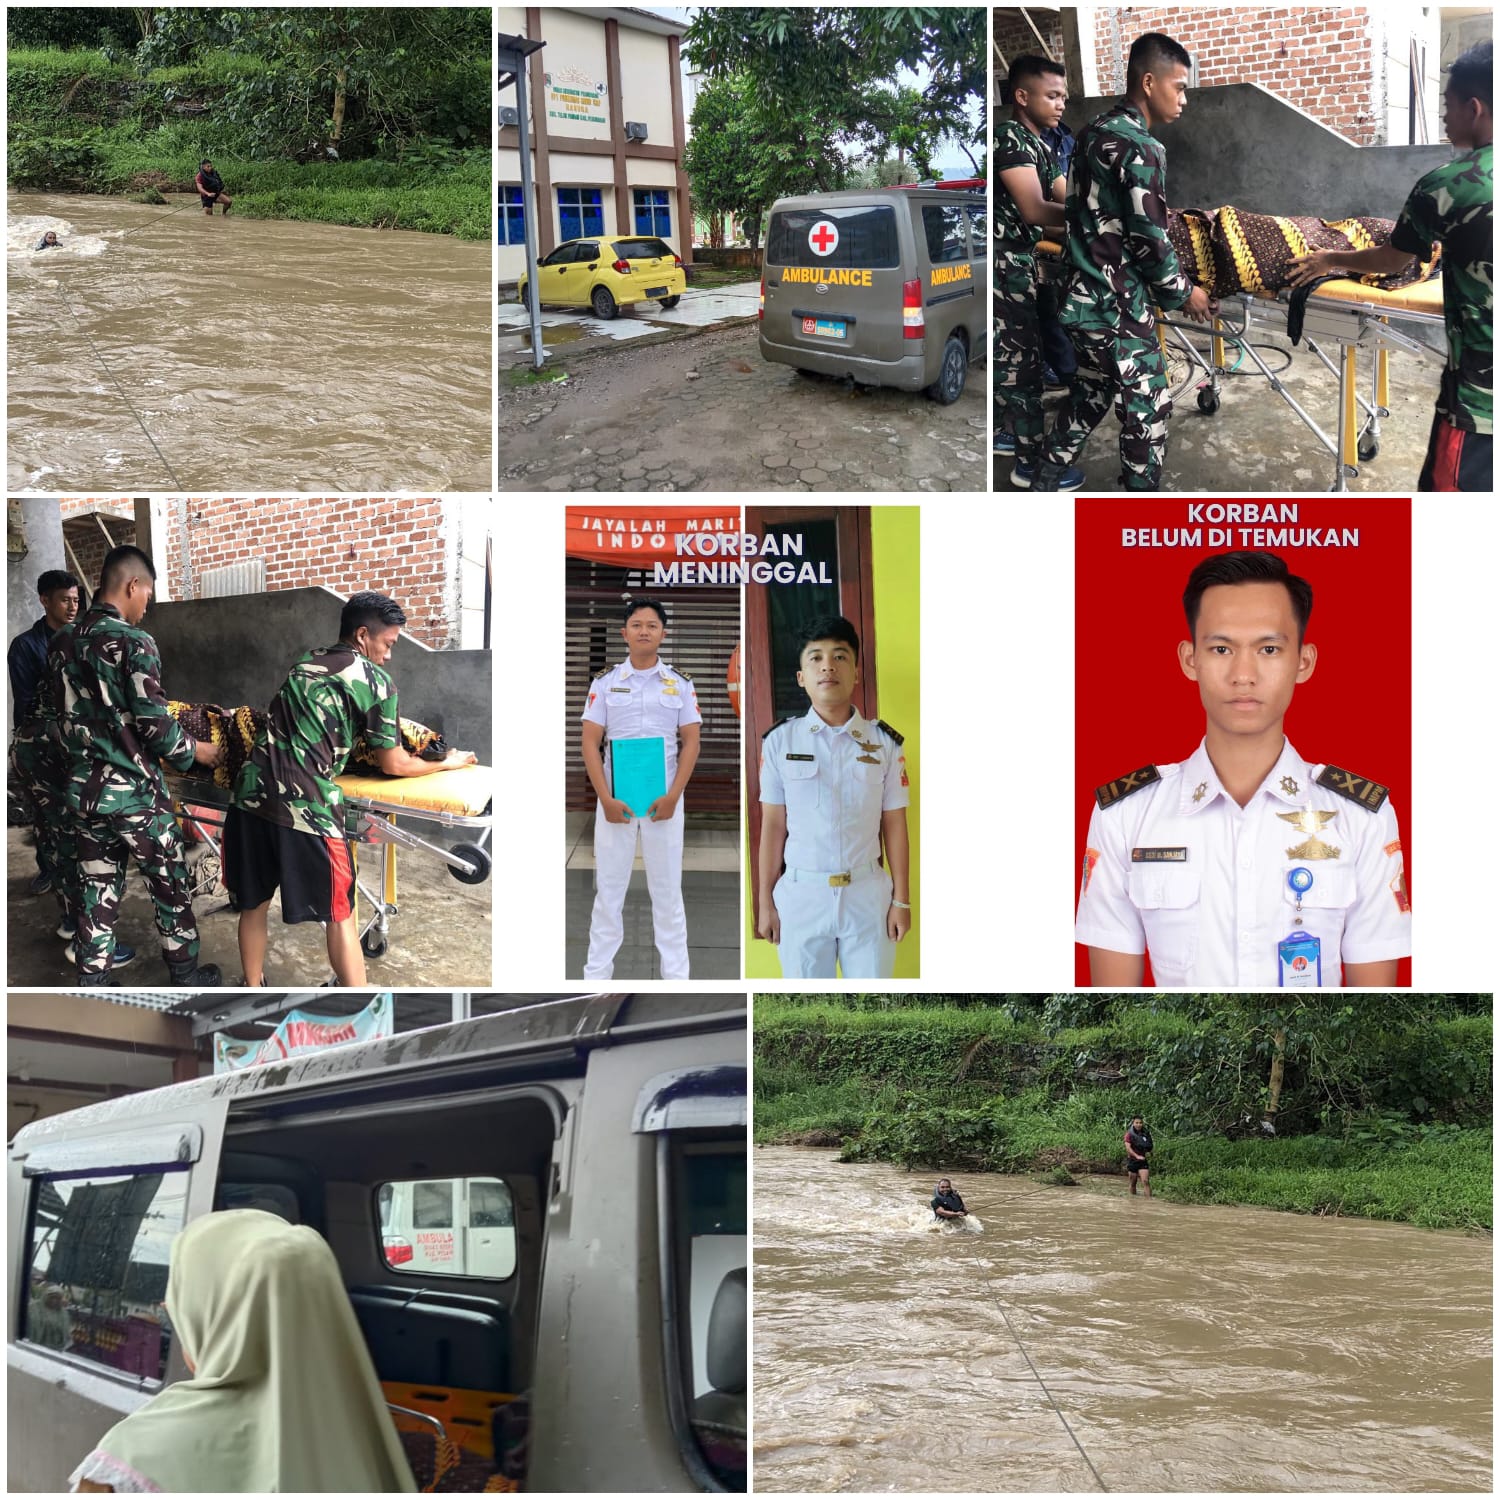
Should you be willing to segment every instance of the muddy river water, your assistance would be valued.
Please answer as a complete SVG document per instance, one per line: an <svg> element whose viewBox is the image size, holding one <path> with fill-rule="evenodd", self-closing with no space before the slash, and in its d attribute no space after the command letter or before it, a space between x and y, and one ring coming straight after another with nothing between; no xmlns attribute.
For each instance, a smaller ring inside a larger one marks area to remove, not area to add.
<svg viewBox="0 0 1500 1500"><path fill-rule="evenodd" d="M1490 1490L1491 1461L1492 1247L1489 1240L1388 1224L1128 1197L1123 1177L1042 1190L1027 1178L955 1175L955 1184L983 1226L978 1233L931 1227L932 1177L885 1166L840 1166L833 1152L767 1147L754 1152L754 1484L757 1491Z"/></svg>
<svg viewBox="0 0 1500 1500"><path fill-rule="evenodd" d="M9 486L14 490L73 491L488 491L492 480L490 246L433 234L203 216L194 200L159 209L103 197L10 195L8 203L9 371ZM46 228L56 228L64 248L38 253L32 249Z"/></svg>

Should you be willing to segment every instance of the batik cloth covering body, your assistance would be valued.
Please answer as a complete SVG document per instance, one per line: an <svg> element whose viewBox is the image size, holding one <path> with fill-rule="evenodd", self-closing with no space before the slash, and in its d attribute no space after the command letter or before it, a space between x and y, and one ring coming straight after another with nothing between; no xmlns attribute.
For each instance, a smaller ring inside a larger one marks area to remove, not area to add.
<svg viewBox="0 0 1500 1500"><path fill-rule="evenodd" d="M107 974L128 860L137 860L150 897L164 957L170 967L195 964L200 949L180 831L172 813L158 762L182 771L194 764L195 741L174 720L160 682L160 655L150 634L126 624L114 605L96 603L78 622L57 632L48 649L48 683L68 759L65 799L73 816L79 874L76 951L80 974Z"/></svg>
<svg viewBox="0 0 1500 1500"><path fill-rule="evenodd" d="M171 1330L195 1368L107 1432L77 1473L108 1482L118 1473L132 1488L171 1492L413 1493L416 1488L331 1249L316 1232L256 1209L203 1214L172 1240L165 1304Z"/></svg>
<svg viewBox="0 0 1500 1500"><path fill-rule="evenodd" d="M1142 114L1126 103L1097 116L1079 135L1073 157L1066 208L1067 258L1059 317L1077 352L1079 367L1069 395L1043 448L1043 460L1068 466L1113 406L1120 413L1121 488L1136 490L1159 489L1167 441L1167 424L1172 409L1164 360L1157 342L1153 306L1175 311L1187 302L1192 290L1167 235L1164 150L1147 129Z"/></svg>
<svg viewBox="0 0 1500 1500"><path fill-rule="evenodd" d="M235 784L232 802L249 813L322 838L344 836L342 794L336 783L361 737L372 750L396 748L400 744L396 685L387 671L343 643L299 657L271 704L266 729L257 740Z"/></svg>

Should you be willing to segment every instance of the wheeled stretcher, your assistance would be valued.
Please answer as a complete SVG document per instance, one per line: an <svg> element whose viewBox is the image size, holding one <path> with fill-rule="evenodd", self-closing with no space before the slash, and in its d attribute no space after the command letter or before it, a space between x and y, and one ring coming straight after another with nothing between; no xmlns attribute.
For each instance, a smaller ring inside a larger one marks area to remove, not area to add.
<svg viewBox="0 0 1500 1500"><path fill-rule="evenodd" d="M387 950L390 919L398 914L397 847L426 851L442 860L454 878L466 884L480 884L488 878L493 860L487 847L492 833L493 769L475 764L410 778L352 773L336 778L344 799L346 830L353 844L381 846L378 891L367 884L356 857L356 885L370 912L359 918L361 947L367 958L379 958ZM172 775L169 779L175 811L193 826L220 860L224 820L232 794L207 782ZM442 828L480 830L476 840L445 848L398 824L398 818L434 824Z"/></svg>
<svg viewBox="0 0 1500 1500"><path fill-rule="evenodd" d="M1199 324L1156 310L1157 337L1167 364L1170 393L1175 404L1196 386L1199 410L1210 416L1219 409L1223 381L1231 364L1248 361L1334 458L1332 491L1341 492L1359 471L1357 463L1373 461L1379 453L1381 420L1389 416L1389 352L1397 348L1441 366L1447 355L1396 325L1415 329L1444 326L1441 284L1438 278L1387 291L1350 280L1336 279L1320 284L1307 299L1302 343L1339 381L1336 435L1331 437L1298 401L1263 358L1251 339L1267 333L1285 334L1290 291L1239 293L1221 299L1221 314L1209 324ZM1045 239L1036 246L1039 276L1050 281L1061 277L1061 245ZM1360 349L1372 351L1368 400L1360 391L1358 359Z"/></svg>

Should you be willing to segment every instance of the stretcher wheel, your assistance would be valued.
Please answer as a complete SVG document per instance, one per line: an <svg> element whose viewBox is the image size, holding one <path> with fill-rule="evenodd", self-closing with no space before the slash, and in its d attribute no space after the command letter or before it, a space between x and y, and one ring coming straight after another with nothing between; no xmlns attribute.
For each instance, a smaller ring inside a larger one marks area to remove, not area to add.
<svg viewBox="0 0 1500 1500"><path fill-rule="evenodd" d="M1380 442L1378 438L1368 435L1364 435L1359 440L1357 449L1359 460L1366 462L1370 461L1378 456L1380 449Z"/></svg>
<svg viewBox="0 0 1500 1500"><path fill-rule="evenodd" d="M387 952L388 942L386 936L373 929L361 936L361 945L362 951L366 957L374 959L382 957Z"/></svg>
<svg viewBox="0 0 1500 1500"><path fill-rule="evenodd" d="M1199 391L1197 397L1197 404L1201 412L1208 415L1214 414L1219 408L1221 403L1219 394L1211 388L1204 388Z"/></svg>
<svg viewBox="0 0 1500 1500"><path fill-rule="evenodd" d="M464 843L456 845L450 851L456 856L472 864L476 867L472 873L466 873L451 864L448 868L454 878L465 884L477 885L488 879L491 868L491 858L488 852L477 845Z"/></svg>

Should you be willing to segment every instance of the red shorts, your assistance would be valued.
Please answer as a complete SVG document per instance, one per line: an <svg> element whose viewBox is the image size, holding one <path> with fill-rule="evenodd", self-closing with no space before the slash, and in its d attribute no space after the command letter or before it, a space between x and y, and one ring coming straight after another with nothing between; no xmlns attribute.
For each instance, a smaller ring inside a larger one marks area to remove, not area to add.
<svg viewBox="0 0 1500 1500"><path fill-rule="evenodd" d="M325 837L293 829L231 806L225 816L222 859L222 879L242 910L259 907L280 889L284 924L341 922L354 911L355 879L352 845L345 838Z"/></svg>

